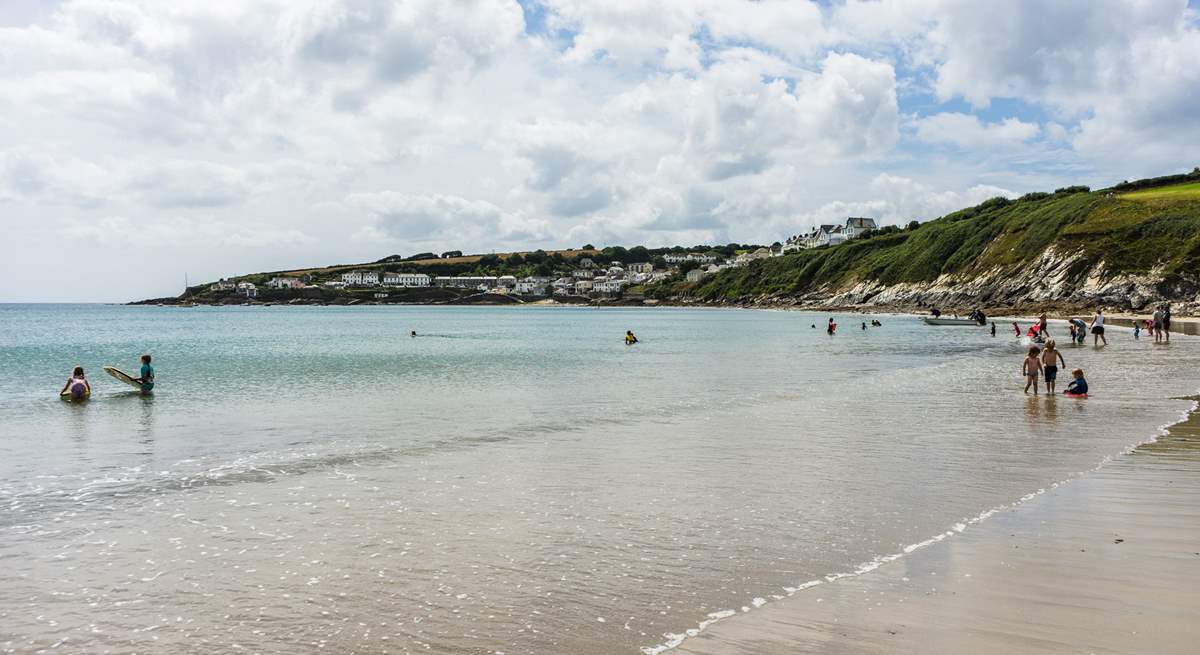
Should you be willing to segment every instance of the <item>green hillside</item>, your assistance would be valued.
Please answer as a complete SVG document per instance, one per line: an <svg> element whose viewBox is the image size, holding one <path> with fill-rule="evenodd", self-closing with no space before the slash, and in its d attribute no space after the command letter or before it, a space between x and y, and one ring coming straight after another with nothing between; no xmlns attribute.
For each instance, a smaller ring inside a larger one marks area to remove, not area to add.
<svg viewBox="0 0 1200 655"><path fill-rule="evenodd" d="M885 227L872 235L830 247L802 251L755 262L747 267L723 271L694 284L678 282L653 288L647 293L659 297L687 297L703 301L743 301L764 296L779 297L798 296L819 289L846 288L864 280L885 284L930 282L945 274L969 275L1005 266L1018 276L1051 245L1060 253L1078 253L1083 256L1073 262L1067 278L1082 276L1103 261L1105 274L1140 273L1161 267L1163 288L1195 289L1200 271L1200 168L1189 174L1121 184L1110 189L1091 191L1084 187L1067 187L1052 193L1032 193L1015 200L998 198L907 229Z"/></svg>

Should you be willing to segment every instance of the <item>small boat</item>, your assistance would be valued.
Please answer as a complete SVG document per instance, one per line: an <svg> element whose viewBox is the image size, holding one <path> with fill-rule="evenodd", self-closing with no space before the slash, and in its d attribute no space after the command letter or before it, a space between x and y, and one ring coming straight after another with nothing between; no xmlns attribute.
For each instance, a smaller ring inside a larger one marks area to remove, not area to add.
<svg viewBox="0 0 1200 655"><path fill-rule="evenodd" d="M956 318L934 317L923 317L922 319L927 325L944 326L977 326L982 325L975 320L968 318Z"/></svg>

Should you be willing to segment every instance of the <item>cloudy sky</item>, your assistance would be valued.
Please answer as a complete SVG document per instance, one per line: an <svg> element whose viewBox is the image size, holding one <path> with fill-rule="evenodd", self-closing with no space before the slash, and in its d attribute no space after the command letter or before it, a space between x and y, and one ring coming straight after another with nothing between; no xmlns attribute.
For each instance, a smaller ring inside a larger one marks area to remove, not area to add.
<svg viewBox="0 0 1200 655"><path fill-rule="evenodd" d="M987 197L1183 171L1200 164L1200 17L1197 0L898 0L846 1L640 0L2 0L0 9L0 301L116 301L181 292L185 273L195 282L232 274L454 249L476 252L597 245L769 242L846 214L877 216L887 224L928 219Z"/></svg>

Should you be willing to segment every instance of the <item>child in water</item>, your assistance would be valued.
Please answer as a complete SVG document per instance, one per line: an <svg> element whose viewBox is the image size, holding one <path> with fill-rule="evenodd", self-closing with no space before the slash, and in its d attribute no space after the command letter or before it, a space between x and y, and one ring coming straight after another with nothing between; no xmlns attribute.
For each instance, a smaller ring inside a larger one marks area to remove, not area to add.
<svg viewBox="0 0 1200 655"><path fill-rule="evenodd" d="M1031 347L1023 363L1022 372L1026 379L1026 385L1024 389L1024 393L1028 393L1031 386L1033 387L1034 395L1038 395L1038 377L1042 370L1041 358L1039 357L1040 351L1037 347Z"/></svg>
<svg viewBox="0 0 1200 655"><path fill-rule="evenodd" d="M631 331L627 330L625 337L625 341L626 345L631 345L635 344L639 342L636 336Z"/></svg>
<svg viewBox="0 0 1200 655"><path fill-rule="evenodd" d="M1045 387L1049 395L1055 393L1056 379L1059 362L1065 369L1065 361L1060 351L1056 350L1056 342L1052 339L1048 339L1041 357L1043 368L1043 375L1045 382Z"/></svg>
<svg viewBox="0 0 1200 655"><path fill-rule="evenodd" d="M141 390L143 394L148 394L154 389L155 375L154 368L151 364L152 357L148 354L141 355L140 377L135 380L141 384Z"/></svg>
<svg viewBox="0 0 1200 655"><path fill-rule="evenodd" d="M83 368L77 365L73 370L72 374L60 392L61 395L69 391L70 395L73 400L81 400L90 395L90 384L87 380Z"/></svg>
<svg viewBox="0 0 1200 655"><path fill-rule="evenodd" d="M1084 377L1084 372L1080 369L1073 369L1072 374L1074 379L1069 383L1064 393L1071 395L1086 395L1088 392L1088 385Z"/></svg>

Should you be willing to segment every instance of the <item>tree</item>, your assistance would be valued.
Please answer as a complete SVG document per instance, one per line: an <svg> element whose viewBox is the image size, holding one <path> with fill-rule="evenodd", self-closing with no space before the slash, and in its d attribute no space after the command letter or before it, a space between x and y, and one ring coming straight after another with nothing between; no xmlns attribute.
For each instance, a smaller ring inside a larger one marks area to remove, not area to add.
<svg viewBox="0 0 1200 655"><path fill-rule="evenodd" d="M679 266L681 274L686 275L690 271L701 267L701 264L699 262L692 260L686 260L681 262Z"/></svg>
<svg viewBox="0 0 1200 655"><path fill-rule="evenodd" d="M668 265L665 259L662 255L657 255L652 258L651 261L652 264L655 269L664 269L668 267Z"/></svg>
<svg viewBox="0 0 1200 655"><path fill-rule="evenodd" d="M595 249L594 245L590 244L585 244L582 248L582 250L593 250Z"/></svg>
<svg viewBox="0 0 1200 655"><path fill-rule="evenodd" d="M464 256L461 250L452 250L450 251L443 252L441 256L443 258L460 257Z"/></svg>
<svg viewBox="0 0 1200 655"><path fill-rule="evenodd" d="M650 252L643 246L636 246L629 249L627 261L632 263L635 262L645 262L650 261Z"/></svg>
<svg viewBox="0 0 1200 655"><path fill-rule="evenodd" d="M913 220L907 224L906 229L910 231L918 229L920 225L919 221Z"/></svg>
<svg viewBox="0 0 1200 655"><path fill-rule="evenodd" d="M437 259L438 257L435 253L431 252L423 252L411 256L407 259L411 261L412 260Z"/></svg>

